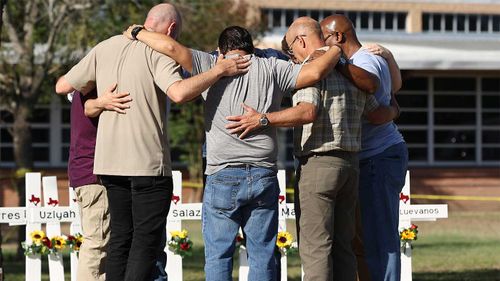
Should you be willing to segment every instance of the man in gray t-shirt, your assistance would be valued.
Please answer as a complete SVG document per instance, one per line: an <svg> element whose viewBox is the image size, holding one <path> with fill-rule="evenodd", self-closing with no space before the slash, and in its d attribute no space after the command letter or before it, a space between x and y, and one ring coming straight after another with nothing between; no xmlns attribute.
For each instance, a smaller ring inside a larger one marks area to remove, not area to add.
<svg viewBox="0 0 500 281"><path fill-rule="evenodd" d="M262 114L260 121L264 128L249 135L244 140L226 130L228 123L226 116L243 114L245 104L265 113L278 110L283 94L294 89L312 85L324 77L337 62L340 56L339 48L332 48L321 57L307 65L301 66L271 58L258 58L253 55L254 49L251 36L246 29L236 26L225 28L219 38L220 53L226 56L238 56L250 59L251 63L247 74L221 79L202 94L205 104L205 129L207 137L207 180L203 202L203 236L205 244L205 266L206 280L227 281L232 280L232 258L235 247L235 238L241 226L245 232L249 264L249 280L276 280L276 265L273 256L275 249L278 221L278 200L279 188L276 173L276 160L277 154L276 129L266 125L268 121L266 115ZM194 74L205 72L215 64L216 59L209 54L186 48L168 36L145 31L138 34L137 39L174 59L186 70Z"/></svg>
<svg viewBox="0 0 500 281"><path fill-rule="evenodd" d="M242 75L229 79L222 79L202 94L205 104L205 124L207 147L207 163L206 174L211 175L229 166L238 166L246 164L267 168L276 169L277 153L276 127L268 126L242 140L235 134L231 134L225 127L228 123L226 116L243 114L244 108L240 105L243 103L256 109L260 112L271 112L279 110L283 94L294 89L301 66L292 64L275 58L259 58L252 54L244 55L250 58L251 64L247 75ZM216 64L216 58L208 53L192 50L193 64L192 74L198 74L208 70Z"/></svg>

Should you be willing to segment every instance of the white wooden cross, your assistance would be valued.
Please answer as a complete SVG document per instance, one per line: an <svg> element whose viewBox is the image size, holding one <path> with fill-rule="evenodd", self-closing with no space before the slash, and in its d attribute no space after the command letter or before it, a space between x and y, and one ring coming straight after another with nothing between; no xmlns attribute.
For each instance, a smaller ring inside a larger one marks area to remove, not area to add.
<svg viewBox="0 0 500 281"><path fill-rule="evenodd" d="M73 235L80 231L78 227L80 219L79 210L74 202L68 207L59 207L59 200L56 177L41 177L41 173L28 173L25 175L26 185L26 198L25 203L26 207L0 208L0 223L8 223L11 225L26 225L26 242L31 243L32 241L30 236L31 232L42 229L42 223L46 224L46 236L51 237L61 235L60 226L60 222L72 222L71 234ZM25 276L27 281L40 281L42 260L40 255L26 256ZM64 280L64 276L63 259L60 253L48 254L49 272L49 276L50 280ZM76 255L72 254L72 264L76 264ZM76 281L76 269L72 276L72 281ZM70 198L74 198L73 190L70 188ZM43 198L42 195L42 182L43 184Z"/></svg>
<svg viewBox="0 0 500 281"><path fill-rule="evenodd" d="M448 218L448 204L425 204L411 205L410 180L409 170L406 175L405 184L400 195L400 204L399 229L410 227L413 221L434 221L439 218ZM411 258L412 252L410 247L407 247L405 251L401 253L401 281L412 281L412 269Z"/></svg>
<svg viewBox="0 0 500 281"><path fill-rule="evenodd" d="M26 207L0 208L0 223L7 223L14 225L26 224L26 242L31 243L30 233L35 230L41 230L42 223L47 224L47 233L49 237L60 234L60 222L71 222L70 231L71 235L81 232L80 217L73 189L69 188L70 200L70 207L60 207L56 181L56 177L41 177L41 173L26 173ZM399 226L405 228L410 226L412 221L433 220L448 217L448 209L446 204L422 205L410 205L410 193L409 174L407 174L405 186L400 194L400 217ZM182 176L180 172L174 170L173 175L174 187L171 208L167 220L167 244L170 237L170 230L182 230L182 220L201 220L202 203L196 203L182 204ZM285 171L278 171L278 179L280 187L279 206L279 231L286 231L286 219L295 219L294 205L286 202L286 194ZM168 256L166 269L169 275L169 281L179 281L183 280L182 259L170 251L166 250ZM61 254L52 254L48 256L50 281L64 281L64 270ZM41 281L41 256L26 256L26 281ZM401 281L412 281L411 254L411 248L401 254ZM242 250L240 254L239 280L247 280L248 266L246 251ZM77 258L75 253L71 253L71 280L76 281ZM287 281L287 259L285 255L281 259L281 281ZM43 182L43 198L42 195L42 186Z"/></svg>

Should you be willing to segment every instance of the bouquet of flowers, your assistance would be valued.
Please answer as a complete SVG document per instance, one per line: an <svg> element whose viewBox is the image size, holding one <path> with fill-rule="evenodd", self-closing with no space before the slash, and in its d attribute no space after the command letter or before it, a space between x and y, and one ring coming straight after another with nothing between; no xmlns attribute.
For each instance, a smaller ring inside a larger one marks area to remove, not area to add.
<svg viewBox="0 0 500 281"><path fill-rule="evenodd" d="M400 231L401 249L402 252L405 253L408 246L412 249L413 249L412 241L417 240L418 228L418 226L414 224L411 224L411 226L407 228L405 228Z"/></svg>
<svg viewBox="0 0 500 281"><path fill-rule="evenodd" d="M285 231L282 231L278 232L276 244L278 248L281 253L286 255L295 253L297 250L297 243L293 242L293 238L291 234L289 232Z"/></svg>
<svg viewBox="0 0 500 281"><path fill-rule="evenodd" d="M40 230L36 230L32 232L31 231L30 235L32 242L30 243L23 242L22 245L25 255L35 255L39 254L42 255L46 255L59 252L65 249L69 239L65 236L55 236L51 238L47 237L44 231ZM82 240L80 234L80 245Z"/></svg>
<svg viewBox="0 0 500 281"><path fill-rule="evenodd" d="M180 256L183 258L186 256L191 256L192 254L192 248L193 242L189 239L188 232L188 231L184 229L181 231L171 231L170 234L171 234L171 238L169 242L168 243L169 250Z"/></svg>
<svg viewBox="0 0 500 281"><path fill-rule="evenodd" d="M78 233L74 235L75 236L71 235L67 236L66 243L66 244L70 249L71 252L79 252L83 239L82 235L79 233Z"/></svg>

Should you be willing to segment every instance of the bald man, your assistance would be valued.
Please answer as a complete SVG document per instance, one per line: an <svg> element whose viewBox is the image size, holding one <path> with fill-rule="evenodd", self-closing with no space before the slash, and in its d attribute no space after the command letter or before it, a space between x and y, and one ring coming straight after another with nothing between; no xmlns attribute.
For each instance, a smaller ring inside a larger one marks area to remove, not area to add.
<svg viewBox="0 0 500 281"><path fill-rule="evenodd" d="M220 60L214 67L198 75L182 81L179 71L180 67L172 58L162 55L140 42L130 40L121 34L101 42L95 47L56 84L56 92L76 90L86 93L96 86L98 96L102 96L108 86L117 83L117 91L130 93L132 103L123 114L97 107L94 113L100 114L97 132L94 171L106 189L109 203L111 236L108 245L108 254L106 264L106 281L150 280L164 232L166 220L170 205L173 185L171 174L171 163L166 124L166 96L178 103L192 100L223 76L243 73L234 60ZM134 37L143 29L174 36L180 32L180 17L175 7L169 4L159 4L151 9L143 26L134 30Z"/></svg>
<svg viewBox="0 0 500 281"><path fill-rule="evenodd" d="M291 127L296 126L294 130L294 153L300 163L297 173L298 183L295 193L295 205L298 226L300 254L304 271L304 280L339 280L354 281L356 273L356 260L350 243L354 237L355 207L358 185L358 168L357 153L360 148L361 115L381 110L373 97L364 92L374 93L379 85L375 76L353 65L347 64L337 66L337 71L333 71L315 87L306 88L298 91L293 95L293 107L283 110L266 114L270 126ZM294 21L287 32L283 42L284 50L294 62L308 65L316 51L326 49L319 23L309 17L302 17ZM248 106L246 115L227 117L236 123L227 126L235 132L246 132L259 128L258 118L261 114ZM343 76L339 72L345 73L346 77L353 79L354 85Z"/></svg>
<svg viewBox="0 0 500 281"><path fill-rule="evenodd" d="M358 216L358 226L356 239L354 245L358 260L359 278L363 281L371 280L376 281L400 281L400 245L398 229L399 207L399 195L404 185L408 159L408 154L405 142L397 127L392 121L371 124L365 117L362 124L362 148L359 153L360 167L359 203L361 216ZM378 46L371 47L382 54L387 59L371 54L368 49L363 49L357 37L352 22L343 15L331 15L321 22L322 31L327 44L341 47L344 53L351 62L377 76L380 81L380 86L374 96L381 105L393 105L398 112L394 96L401 86L401 78L399 69L391 53L385 48Z"/></svg>

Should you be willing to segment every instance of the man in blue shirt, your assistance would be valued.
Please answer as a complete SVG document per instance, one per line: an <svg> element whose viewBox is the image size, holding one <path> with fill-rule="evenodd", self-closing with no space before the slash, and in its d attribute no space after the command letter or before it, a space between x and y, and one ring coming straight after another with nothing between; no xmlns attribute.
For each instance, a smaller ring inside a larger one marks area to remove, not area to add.
<svg viewBox="0 0 500 281"><path fill-rule="evenodd" d="M405 142L396 125L392 121L376 125L369 122L365 118L362 125L362 148L359 154L360 165L359 202L361 213L361 224L363 229L371 231L362 237L365 259L371 280L376 281L395 281L400 280L400 243L398 230L399 214L399 195L404 185L408 159L408 154ZM380 86L374 96L381 105L395 104L394 94L401 86L401 78L399 70L392 56L387 55L388 60L374 55L368 50L363 48L356 35L352 22L343 15L333 15L324 19L321 23L322 31L327 44L340 46L348 59L354 64L370 72L378 77L380 81ZM366 280L360 271L360 279ZM385 54L390 54L386 50Z"/></svg>

